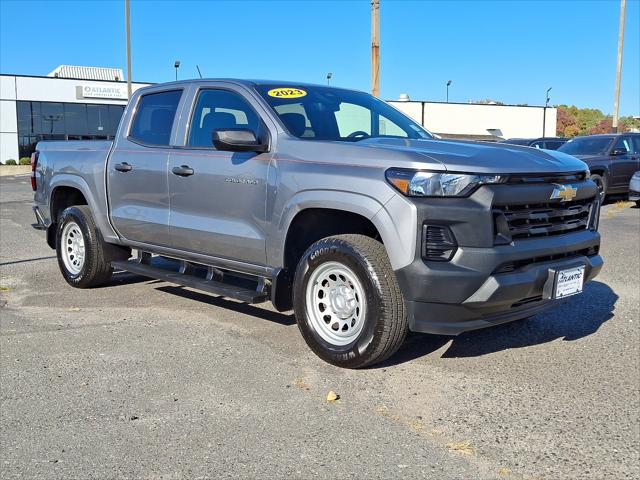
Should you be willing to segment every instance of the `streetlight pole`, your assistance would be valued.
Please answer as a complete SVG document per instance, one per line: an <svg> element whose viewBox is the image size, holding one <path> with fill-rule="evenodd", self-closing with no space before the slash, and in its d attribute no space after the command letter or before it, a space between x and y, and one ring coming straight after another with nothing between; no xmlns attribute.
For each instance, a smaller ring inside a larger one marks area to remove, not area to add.
<svg viewBox="0 0 640 480"><path fill-rule="evenodd" d="M618 127L619 105L619 101L621 81L621 77L623 53L625 21L626 5L626 0L621 0L618 43L617 60L617 65L616 82L614 100L614 110L612 124L612 133L617 133Z"/></svg>
<svg viewBox="0 0 640 480"><path fill-rule="evenodd" d="M542 137L544 138L546 135L546 109L548 108L549 100L550 100L549 93L552 89L552 87L549 87L546 92L546 97L545 104L543 108L543 128Z"/></svg>
<svg viewBox="0 0 640 480"><path fill-rule="evenodd" d="M127 74L127 84L128 98L131 98L132 92L132 83L131 60L130 33L130 0L125 0L125 17L126 39L126 52Z"/></svg>
<svg viewBox="0 0 640 480"><path fill-rule="evenodd" d="M178 70L180 66L180 60L176 60L174 63L175 73L175 79L177 82L178 78Z"/></svg>
<svg viewBox="0 0 640 480"><path fill-rule="evenodd" d="M379 28L380 23L379 16L380 0L371 0L371 33L372 37L371 42L371 66L372 70L371 74L372 90L372 95L378 97L380 93L379 81L380 61L379 57L380 43L379 38L380 32Z"/></svg>
<svg viewBox="0 0 640 480"><path fill-rule="evenodd" d="M449 79L446 84L446 103L449 103L449 88L452 83L451 79L450 81Z"/></svg>
<svg viewBox="0 0 640 480"><path fill-rule="evenodd" d="M330 85L330 81L332 77L332 72L328 72L326 76L327 81L327 85Z"/></svg>

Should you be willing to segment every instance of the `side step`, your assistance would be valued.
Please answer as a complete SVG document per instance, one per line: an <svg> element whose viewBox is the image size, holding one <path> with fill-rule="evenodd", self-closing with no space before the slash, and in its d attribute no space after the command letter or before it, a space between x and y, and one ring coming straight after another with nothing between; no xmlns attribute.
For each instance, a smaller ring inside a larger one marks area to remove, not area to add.
<svg viewBox="0 0 640 480"><path fill-rule="evenodd" d="M185 266L190 265L185 262L179 262L179 270L175 271L141 262L137 260L129 260L127 261L112 261L112 266L116 269L127 271L134 274L149 277L208 292L214 294L238 300L250 304L263 302L267 300L268 296L264 288L264 281L259 280L256 289L247 288L211 279L212 275L207 275L207 278L180 272L194 269L186 269Z"/></svg>

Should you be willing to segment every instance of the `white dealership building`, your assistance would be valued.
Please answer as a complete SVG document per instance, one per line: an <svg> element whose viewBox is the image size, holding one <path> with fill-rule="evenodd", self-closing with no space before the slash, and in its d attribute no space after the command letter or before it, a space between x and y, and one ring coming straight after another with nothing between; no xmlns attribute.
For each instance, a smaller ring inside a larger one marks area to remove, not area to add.
<svg viewBox="0 0 640 480"><path fill-rule="evenodd" d="M123 80L123 73L121 69L94 67L60 66L46 76L35 76L0 74L0 162L29 156L39 140L110 139L114 137L121 116L127 101L127 84ZM521 106L467 103L450 103L409 100L406 95L402 95L400 100L388 102L441 137L495 141L501 138L541 138L544 123L546 136L555 136L557 109L532 106ZM143 83L133 83L134 90L149 84Z"/></svg>
<svg viewBox="0 0 640 480"><path fill-rule="evenodd" d="M0 74L0 161L3 163L10 159L17 160L21 157L28 157L35 148L37 142L44 139L65 140L90 139L109 139L113 137L127 101L127 84L123 80L122 70L111 68L60 66L46 76L33 76ZM134 83L133 90L149 84Z"/></svg>
<svg viewBox="0 0 640 480"><path fill-rule="evenodd" d="M389 103L424 126L430 131L446 138L454 138L493 141L510 138L525 138L554 137L556 133L557 109L550 107L534 106L508 105L492 103L452 103L408 100L406 96L401 96L401 99Z"/></svg>

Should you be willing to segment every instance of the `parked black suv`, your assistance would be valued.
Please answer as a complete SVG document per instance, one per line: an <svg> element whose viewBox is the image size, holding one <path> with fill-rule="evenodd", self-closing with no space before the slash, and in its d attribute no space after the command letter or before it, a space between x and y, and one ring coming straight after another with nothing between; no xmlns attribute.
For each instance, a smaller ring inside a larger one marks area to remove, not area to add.
<svg viewBox="0 0 640 480"><path fill-rule="evenodd" d="M576 137L563 145L557 150L576 157L588 164L591 174L591 179L597 184L603 200L607 194L628 193L630 179L636 171L640 170L640 133L625 133L623 134L607 134Z"/></svg>
<svg viewBox="0 0 640 480"><path fill-rule="evenodd" d="M499 143L505 143L515 145L527 146L540 149L556 150L565 143L567 142L568 138L558 137L541 137L539 138L530 139L520 138L514 138L500 141Z"/></svg>

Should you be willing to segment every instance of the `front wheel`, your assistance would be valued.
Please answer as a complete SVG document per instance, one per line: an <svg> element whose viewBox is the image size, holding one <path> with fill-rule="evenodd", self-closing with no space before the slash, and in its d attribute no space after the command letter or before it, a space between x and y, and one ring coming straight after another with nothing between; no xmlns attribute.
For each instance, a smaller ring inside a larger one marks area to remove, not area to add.
<svg viewBox="0 0 640 480"><path fill-rule="evenodd" d="M403 342L408 330L404 300L384 247L380 242L366 236L350 234L325 238L313 244L305 253L298 264L294 281L294 307L298 325L307 344L322 359L332 364L346 368L360 368L383 361L397 351Z"/></svg>

